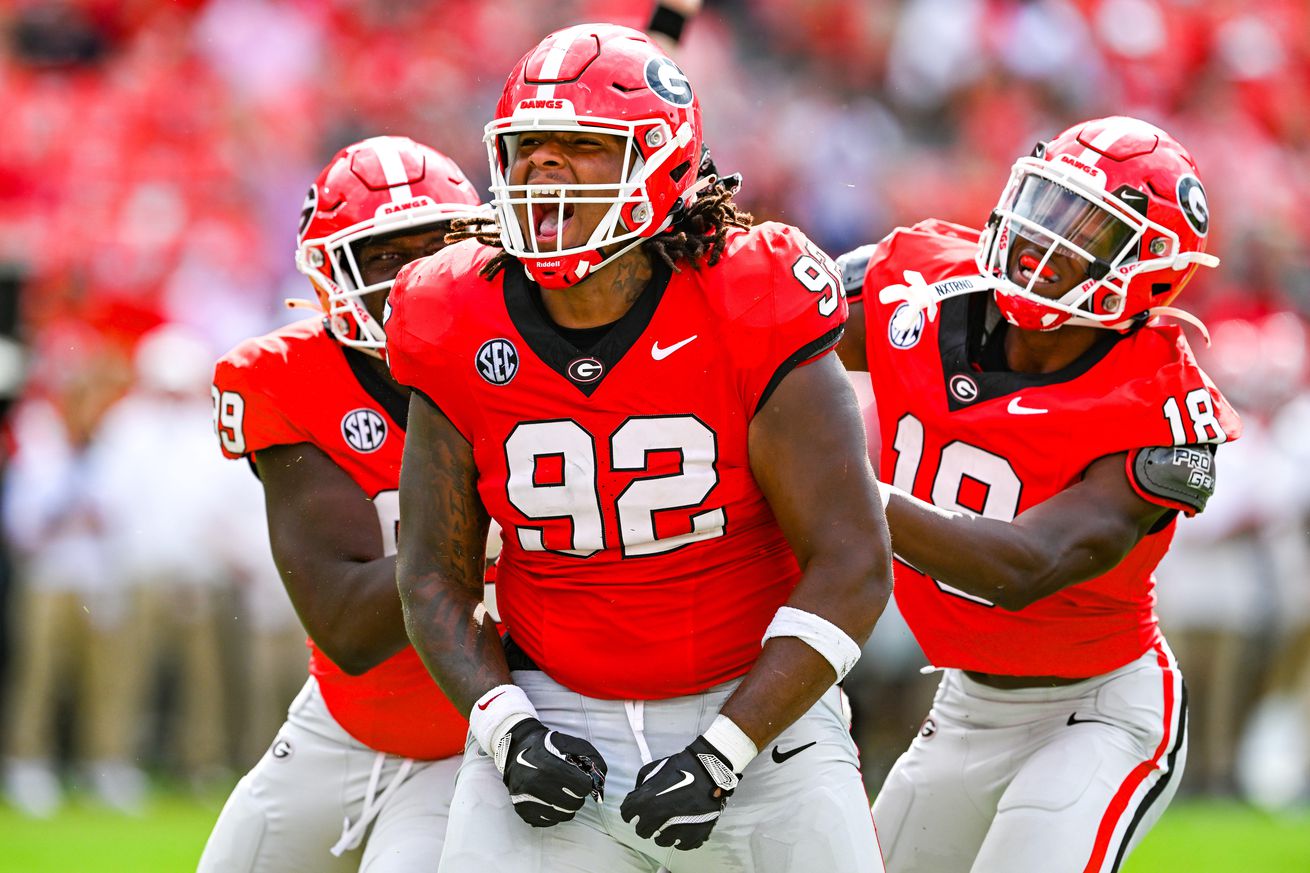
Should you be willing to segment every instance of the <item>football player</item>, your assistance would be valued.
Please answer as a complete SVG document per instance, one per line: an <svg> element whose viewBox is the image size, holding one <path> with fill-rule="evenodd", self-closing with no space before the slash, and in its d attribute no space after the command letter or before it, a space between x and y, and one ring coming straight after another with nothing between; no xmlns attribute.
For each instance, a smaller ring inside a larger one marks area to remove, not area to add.
<svg viewBox="0 0 1310 873"><path fill-rule="evenodd" d="M250 459L264 487L271 544L286 589L309 635L310 677L265 757L238 784L218 819L198 867L205 873L257 871L408 871L433 868L441 850L453 782L468 722L439 691L408 642L395 585L397 486L407 423L407 392L392 380L383 360L383 311L391 284L403 264L441 249L452 219L477 214L480 199L461 171L446 155L406 138L382 135L340 150L310 187L300 218L296 264L317 290L316 315L239 345L217 363L213 386L214 422L224 455Z"/></svg>
<svg viewBox="0 0 1310 873"><path fill-rule="evenodd" d="M1183 679L1153 615L1153 570L1170 544L1178 516L1201 512L1215 485L1215 448L1241 432L1235 412L1196 363L1180 327L1161 322L1161 314L1194 320L1170 306L1197 268L1219 263L1205 251L1210 212L1193 158L1169 133L1135 118L1113 117L1078 123L1018 162L983 231L932 220L895 231L879 243L842 257L853 322L839 349L847 367L871 373L881 430L881 469L894 547L897 603L931 663L944 672L931 712L877 795L873 809L891 873L1113 871L1160 816L1174 794L1186 756L1186 695Z"/></svg>
<svg viewBox="0 0 1310 873"><path fill-rule="evenodd" d="M850 669L890 593L889 545L854 394L833 351L847 310L835 264L793 226L751 223L733 204L734 180L719 179L704 156L698 98L687 76L641 32L599 23L558 30L529 52L512 71L486 133L498 225L464 228L471 238L401 271L387 327L389 361L399 382L415 387L402 477L398 579L411 639L437 680L472 724L441 867L442 871L709 871L792 870L881 871L882 865L836 683ZM491 517L505 530L497 583L505 646L480 604L483 540Z"/></svg>

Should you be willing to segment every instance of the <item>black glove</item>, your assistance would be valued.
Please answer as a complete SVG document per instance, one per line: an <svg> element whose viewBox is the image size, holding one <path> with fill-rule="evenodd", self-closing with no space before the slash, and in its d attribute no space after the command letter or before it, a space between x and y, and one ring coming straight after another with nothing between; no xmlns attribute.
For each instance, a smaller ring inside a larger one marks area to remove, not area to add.
<svg viewBox="0 0 1310 873"><path fill-rule="evenodd" d="M571 820L584 803L588 793L602 802L607 766L597 749L586 740L548 729L536 718L526 718L513 726L508 733L509 746L504 759L503 780L508 789L517 814L532 827L546 827Z"/></svg>
<svg viewBox="0 0 1310 873"><path fill-rule="evenodd" d="M619 811L625 823L637 818L636 833L643 838L654 838L656 845L686 850L698 848L706 841L739 780L724 756L701 735L680 753L645 765L638 773L636 787L624 800Z"/></svg>

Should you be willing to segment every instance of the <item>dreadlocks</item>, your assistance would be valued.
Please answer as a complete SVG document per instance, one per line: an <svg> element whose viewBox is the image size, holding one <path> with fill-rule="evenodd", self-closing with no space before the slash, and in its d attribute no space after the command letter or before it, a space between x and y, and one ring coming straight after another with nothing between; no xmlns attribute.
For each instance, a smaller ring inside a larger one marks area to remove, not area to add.
<svg viewBox="0 0 1310 873"><path fill-rule="evenodd" d="M680 262L687 262L698 268L702 260L709 267L717 264L726 246L729 227L750 228L753 221L752 215L738 208L732 198L740 183L740 177L734 175L716 180L701 193L690 207L680 209L669 229L647 240L651 252L676 272ZM484 217L453 219L445 242L452 243L467 239L475 239L483 245L501 248L500 236L494 222ZM516 258L501 250L480 271L481 276L490 280Z"/></svg>

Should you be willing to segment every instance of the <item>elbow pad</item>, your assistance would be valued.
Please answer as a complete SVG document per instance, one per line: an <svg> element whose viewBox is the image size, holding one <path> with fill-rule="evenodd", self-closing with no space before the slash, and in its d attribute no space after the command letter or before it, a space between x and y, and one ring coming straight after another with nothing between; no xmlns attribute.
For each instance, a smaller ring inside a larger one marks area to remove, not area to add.
<svg viewBox="0 0 1310 873"><path fill-rule="evenodd" d="M863 299L865 276L869 262L878 244L868 244L838 256L836 261L841 273L841 278L848 303L855 303Z"/></svg>
<svg viewBox="0 0 1310 873"><path fill-rule="evenodd" d="M1140 496L1151 502L1184 512L1188 517L1203 511L1215 487L1215 446L1211 445L1192 446L1148 447L1130 452L1127 463L1129 481Z"/></svg>

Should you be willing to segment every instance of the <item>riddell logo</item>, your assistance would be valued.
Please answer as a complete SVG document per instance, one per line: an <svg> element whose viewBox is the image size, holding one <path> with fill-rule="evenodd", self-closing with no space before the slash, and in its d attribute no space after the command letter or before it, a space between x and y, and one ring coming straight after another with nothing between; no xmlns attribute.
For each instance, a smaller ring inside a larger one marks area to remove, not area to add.
<svg viewBox="0 0 1310 873"><path fill-rule="evenodd" d="M527 99L520 102L518 110L539 109L563 109L565 105L565 101L560 99Z"/></svg>

